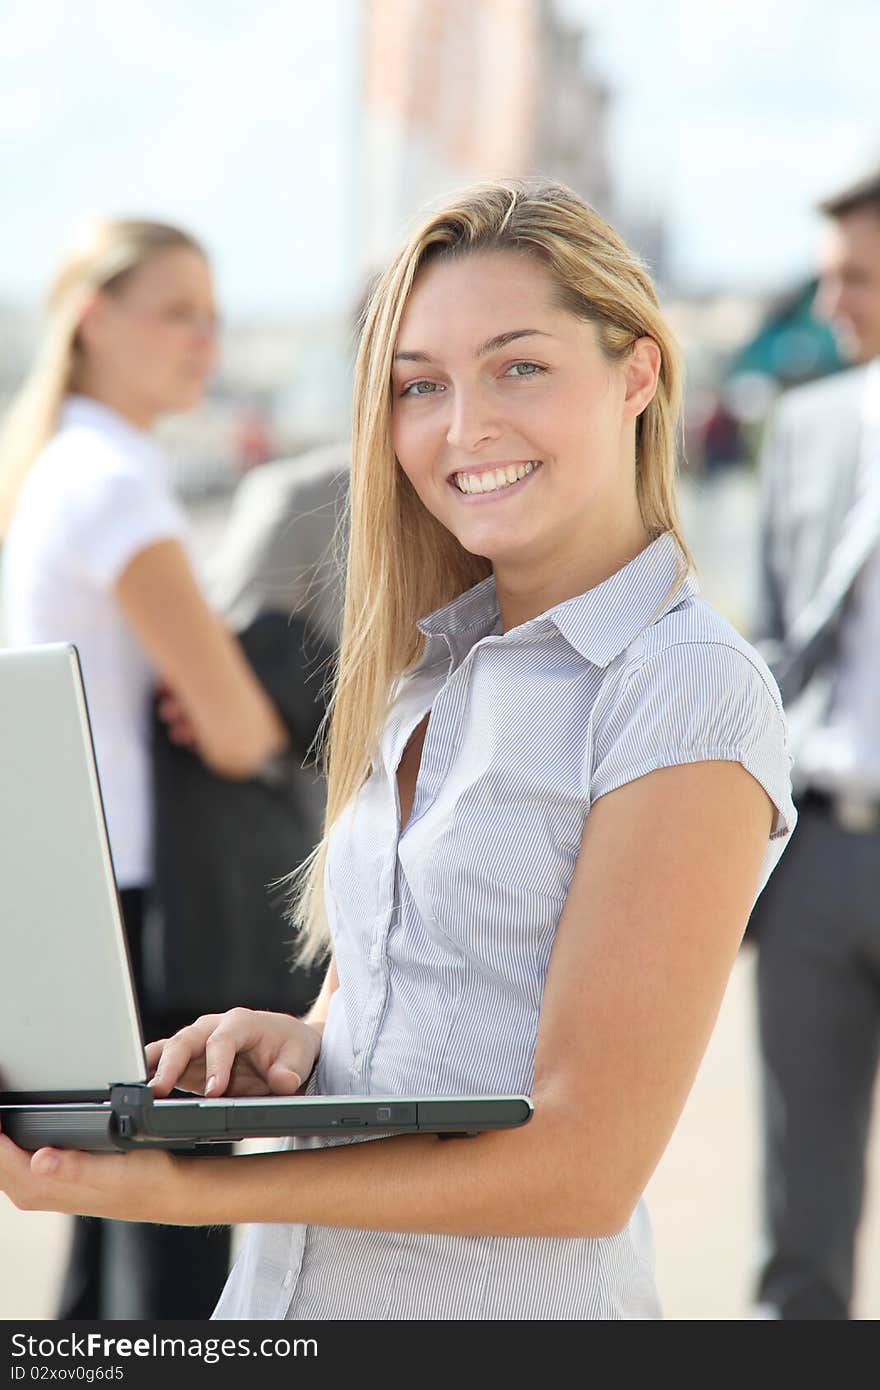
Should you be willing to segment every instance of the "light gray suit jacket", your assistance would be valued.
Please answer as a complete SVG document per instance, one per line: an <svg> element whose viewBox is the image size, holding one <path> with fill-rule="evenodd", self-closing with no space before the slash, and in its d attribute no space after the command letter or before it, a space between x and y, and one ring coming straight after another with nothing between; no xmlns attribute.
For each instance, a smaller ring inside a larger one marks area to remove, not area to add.
<svg viewBox="0 0 880 1390"><path fill-rule="evenodd" d="M342 614L351 446L345 441L315 448L296 456L268 462L247 473L236 489L225 529L205 578L212 603L235 631L242 632L261 614L276 613L304 618L311 632L332 648L338 646ZM296 788L306 836L314 844L320 836L325 799L324 777L311 762L298 770Z"/></svg>
<svg viewBox="0 0 880 1390"><path fill-rule="evenodd" d="M861 457L866 369L854 368L789 392L778 402L765 433L761 459L760 566L757 613L751 636L777 678L786 708L794 757L805 735L825 715L831 691L842 614L860 570L880 540L880 516L855 503Z"/></svg>
<svg viewBox="0 0 880 1390"><path fill-rule="evenodd" d="M334 645L338 642L341 618L350 452L348 443L333 443L259 466L245 476L236 489L227 524L206 579L213 604L238 632L260 614L271 611L304 615L324 640Z"/></svg>

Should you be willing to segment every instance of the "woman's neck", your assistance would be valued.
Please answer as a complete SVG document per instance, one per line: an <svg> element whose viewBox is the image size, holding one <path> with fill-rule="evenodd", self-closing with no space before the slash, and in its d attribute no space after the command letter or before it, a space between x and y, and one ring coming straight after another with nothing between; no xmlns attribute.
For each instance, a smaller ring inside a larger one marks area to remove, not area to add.
<svg viewBox="0 0 880 1390"><path fill-rule="evenodd" d="M97 380L84 372L72 385L72 391L76 394L92 399L108 408L142 431L149 431L155 422L156 412L150 409L142 402L135 401L122 389L104 381Z"/></svg>
<svg viewBox="0 0 880 1390"><path fill-rule="evenodd" d="M626 566L648 546L651 537L640 519L610 543L606 538L601 546L586 544L574 554L561 551L529 566L518 561L493 565L496 590L504 631L520 625L568 599L592 589Z"/></svg>

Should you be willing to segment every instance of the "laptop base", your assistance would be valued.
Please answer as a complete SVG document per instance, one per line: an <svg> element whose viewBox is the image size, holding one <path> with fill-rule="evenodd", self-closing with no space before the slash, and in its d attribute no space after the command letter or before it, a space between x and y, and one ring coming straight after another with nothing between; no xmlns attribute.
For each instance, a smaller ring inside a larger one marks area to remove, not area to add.
<svg viewBox="0 0 880 1390"><path fill-rule="evenodd" d="M527 1097L384 1097L380 1096L210 1099L194 1096L183 1099L157 1100L148 1085L136 1084L111 1086L109 1099L102 1102L37 1105L0 1103L0 1126L18 1146L32 1151L44 1146L100 1152L122 1152L142 1148L207 1149L213 1144L261 1137L275 1139L292 1135L333 1136L360 1133L433 1133L467 1138L487 1129L517 1126L530 1118L533 1109Z"/></svg>

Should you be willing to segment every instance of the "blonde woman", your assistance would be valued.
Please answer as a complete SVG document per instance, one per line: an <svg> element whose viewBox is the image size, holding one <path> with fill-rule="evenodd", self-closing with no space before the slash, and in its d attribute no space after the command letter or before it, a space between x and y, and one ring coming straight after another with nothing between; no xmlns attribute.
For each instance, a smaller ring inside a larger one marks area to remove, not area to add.
<svg viewBox="0 0 880 1390"><path fill-rule="evenodd" d="M379 281L365 318L355 386L350 553L341 664L330 733L327 831L301 895L305 955L329 954L323 993L305 1019L245 1012L208 1016L148 1051L159 1096L178 1082L211 1095L296 1091L371 1093L529 1091L535 1117L522 1129L445 1142L423 1135L224 1160L175 1161L162 1153L120 1158L0 1146L0 1182L18 1203L157 1221L255 1223L216 1312L221 1318L606 1319L660 1317L644 1189L675 1127L710 1035L747 917L794 824L782 707L765 665L724 620L698 598L673 494L681 369L647 272L608 225L566 188L502 182L468 192L425 220Z"/></svg>
<svg viewBox="0 0 880 1390"><path fill-rule="evenodd" d="M209 766L228 776L243 777L285 744L281 722L232 637L207 607L189 563L184 515L169 489L166 459L148 431L159 415L196 406L216 358L216 311L210 266L200 244L177 228L147 221L115 220L95 223L59 270L50 294L44 339L34 368L9 413L0 447L0 532L3 536L4 635L10 645L75 641L82 661L114 861L137 985L143 999L141 944L144 893L153 871L149 703L160 678L174 693L174 710L185 711L196 747ZM195 1266L211 1259L211 1246L202 1233L195 1243L180 1232L112 1230L79 1223L61 1305L61 1316L196 1316L208 1311ZM217 1256L213 1278L223 1282L227 1253L226 1236L212 1241ZM166 1021L145 1013L149 1034L167 1032Z"/></svg>

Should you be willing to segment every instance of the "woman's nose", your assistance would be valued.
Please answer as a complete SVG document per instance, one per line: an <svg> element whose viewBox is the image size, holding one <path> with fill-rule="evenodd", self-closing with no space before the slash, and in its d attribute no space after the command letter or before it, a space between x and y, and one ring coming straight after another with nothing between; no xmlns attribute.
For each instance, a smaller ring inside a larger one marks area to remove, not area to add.
<svg viewBox="0 0 880 1390"><path fill-rule="evenodd" d="M500 426L495 414L483 393L458 391L453 397L451 415L447 432L447 441L450 446L470 452L484 442L497 438L500 433Z"/></svg>
<svg viewBox="0 0 880 1390"><path fill-rule="evenodd" d="M203 343L213 343L217 340L219 332L219 324L216 317L207 316L199 319L194 319L192 323L193 336Z"/></svg>

